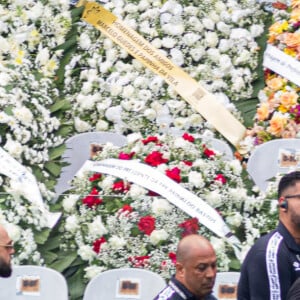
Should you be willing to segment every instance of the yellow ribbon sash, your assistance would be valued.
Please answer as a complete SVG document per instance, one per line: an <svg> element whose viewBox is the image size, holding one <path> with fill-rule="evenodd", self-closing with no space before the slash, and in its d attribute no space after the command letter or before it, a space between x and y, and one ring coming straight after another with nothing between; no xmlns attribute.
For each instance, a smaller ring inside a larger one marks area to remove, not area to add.
<svg viewBox="0 0 300 300"><path fill-rule="evenodd" d="M211 124L230 142L236 147L244 136L246 129L214 96L203 88L200 84L172 62L136 32L126 25L113 14L97 3L93 2L79 1L78 6L85 6L82 19L92 25L103 33L124 49L135 58L155 73L159 75L182 96L185 100Z"/></svg>

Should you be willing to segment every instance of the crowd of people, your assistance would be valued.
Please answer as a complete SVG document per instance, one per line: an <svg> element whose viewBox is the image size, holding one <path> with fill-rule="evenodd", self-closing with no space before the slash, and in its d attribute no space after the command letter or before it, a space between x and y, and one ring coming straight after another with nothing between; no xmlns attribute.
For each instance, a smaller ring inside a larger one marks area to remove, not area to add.
<svg viewBox="0 0 300 300"><path fill-rule="evenodd" d="M300 171L294 171L283 176L278 184L278 198L279 220L278 225L274 230L259 238L249 251L243 263L240 273L240 279L238 284L237 295L237 300L293 300L300 299ZM217 259L215 251L209 240L200 235L190 234L182 238L178 244L176 255L176 272L164 289L153 300L213 300L218 299L212 294L217 272ZM12 240L4 226L0 224L0 277L10 277L12 272L11 258L15 251Z"/></svg>

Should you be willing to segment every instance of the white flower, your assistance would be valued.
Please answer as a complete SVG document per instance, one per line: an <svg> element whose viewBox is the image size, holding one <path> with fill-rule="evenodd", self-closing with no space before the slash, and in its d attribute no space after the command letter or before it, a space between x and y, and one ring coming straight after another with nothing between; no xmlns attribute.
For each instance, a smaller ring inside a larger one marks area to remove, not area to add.
<svg viewBox="0 0 300 300"><path fill-rule="evenodd" d="M84 121L77 117L74 120L74 125L77 132L85 132L89 130L91 126L90 125L88 122Z"/></svg>
<svg viewBox="0 0 300 300"><path fill-rule="evenodd" d="M209 192L205 195L205 200L213 207L217 208L218 207L222 204L222 199L221 195L218 190L214 190Z"/></svg>
<svg viewBox="0 0 300 300"><path fill-rule="evenodd" d="M205 185L205 181L204 181L201 173L194 171L190 171L188 177L189 183L191 183L194 187L199 188L203 187Z"/></svg>
<svg viewBox="0 0 300 300"><path fill-rule="evenodd" d="M82 259L86 261L90 261L95 257L96 253L87 245L81 245L78 250L78 254Z"/></svg>
<svg viewBox="0 0 300 300"><path fill-rule="evenodd" d="M217 45L219 40L217 34L214 32L212 32L208 31L210 32L205 32L205 41L208 47L215 48Z"/></svg>
<svg viewBox="0 0 300 300"><path fill-rule="evenodd" d="M150 237L150 241L153 245L157 245L160 242L166 240L168 237L168 233L163 229L159 230L153 230L152 233L151 232L149 239Z"/></svg>
<svg viewBox="0 0 300 300"><path fill-rule="evenodd" d="M100 237L106 234L107 232L107 230L104 225L102 221L101 216L97 216L89 225L88 223L88 231L90 236L94 239L95 239L100 236Z"/></svg>
<svg viewBox="0 0 300 300"><path fill-rule="evenodd" d="M235 215L228 216L226 217L226 221L228 224L238 228L239 227L241 226L243 220L243 216L241 214L237 213L233 214Z"/></svg>
<svg viewBox="0 0 300 300"><path fill-rule="evenodd" d="M105 271L105 268L100 266L89 266L84 269L85 273L85 279L86 277L89 281L90 280L104 271Z"/></svg>
<svg viewBox="0 0 300 300"><path fill-rule="evenodd" d="M20 158L23 151L23 147L22 146L19 142L8 139L5 145L4 144L4 149L8 151L8 153L12 155L15 158Z"/></svg>
<svg viewBox="0 0 300 300"><path fill-rule="evenodd" d="M66 222L65 227L66 231L75 232L79 227L79 225L77 217L75 215L71 215L66 218Z"/></svg>
<svg viewBox="0 0 300 300"><path fill-rule="evenodd" d="M162 215L167 213L171 211L172 210L172 206L170 205L169 201L166 200L162 198L157 198L153 200L151 207L152 212L156 215Z"/></svg>
<svg viewBox="0 0 300 300"><path fill-rule="evenodd" d="M10 237L14 242L18 242L21 237L21 227L12 223L6 223L4 224L3 224L7 231Z"/></svg>
<svg viewBox="0 0 300 300"><path fill-rule="evenodd" d="M136 184L132 184L130 189L128 193L128 195L134 198L139 198L137 197L143 196L147 194L147 190L142 187L141 186Z"/></svg>
<svg viewBox="0 0 300 300"><path fill-rule="evenodd" d="M119 236L114 235L110 237L108 241L109 244L112 248L117 249L123 248L127 243L127 242L123 237L119 237Z"/></svg>
<svg viewBox="0 0 300 300"><path fill-rule="evenodd" d="M64 210L69 213L73 211L75 208L75 206L77 202L79 199L79 195L73 194L74 195L70 195L64 198L62 203L63 207Z"/></svg>

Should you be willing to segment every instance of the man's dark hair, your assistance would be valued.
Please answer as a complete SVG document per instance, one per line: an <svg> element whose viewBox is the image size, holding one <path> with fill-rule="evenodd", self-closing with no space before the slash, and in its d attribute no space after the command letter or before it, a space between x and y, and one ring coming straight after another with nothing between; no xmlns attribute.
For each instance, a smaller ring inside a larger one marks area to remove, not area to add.
<svg viewBox="0 0 300 300"><path fill-rule="evenodd" d="M296 182L300 181L300 171L296 171L289 173L283 176L280 180L278 186L278 197L280 197L282 196L282 192L287 188L296 184Z"/></svg>

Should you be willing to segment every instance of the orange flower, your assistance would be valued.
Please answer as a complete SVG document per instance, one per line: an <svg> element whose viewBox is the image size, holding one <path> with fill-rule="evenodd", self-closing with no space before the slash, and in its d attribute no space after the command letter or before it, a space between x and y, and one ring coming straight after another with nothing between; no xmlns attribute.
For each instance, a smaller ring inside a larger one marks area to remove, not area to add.
<svg viewBox="0 0 300 300"><path fill-rule="evenodd" d="M275 91L280 90L282 87L284 83L284 80L280 77L275 77L273 78L272 78L266 81L267 86L271 89Z"/></svg>
<svg viewBox="0 0 300 300"><path fill-rule="evenodd" d="M267 119L269 115L269 107L267 103L262 103L258 109L257 110L257 118L259 121L263 121Z"/></svg>
<svg viewBox="0 0 300 300"><path fill-rule="evenodd" d="M268 132L277 137L280 137L287 123L287 118L284 116L280 114L277 114L275 113L270 121L270 125L267 129Z"/></svg>
<svg viewBox="0 0 300 300"><path fill-rule="evenodd" d="M280 98L280 102L284 107L288 109L297 103L298 96L296 92L294 91L290 91L292 92L283 92Z"/></svg>
<svg viewBox="0 0 300 300"><path fill-rule="evenodd" d="M289 47L295 47L299 46L300 42L300 33L298 32L296 33L286 33L284 37L284 43ZM300 14L299 17L300 19Z"/></svg>
<svg viewBox="0 0 300 300"><path fill-rule="evenodd" d="M300 7L300 0L292 0L291 6L294 8L299 7Z"/></svg>
<svg viewBox="0 0 300 300"><path fill-rule="evenodd" d="M293 9L291 13L290 20L291 23L298 22L299 22L300 18L300 8L296 8L294 9Z"/></svg>

